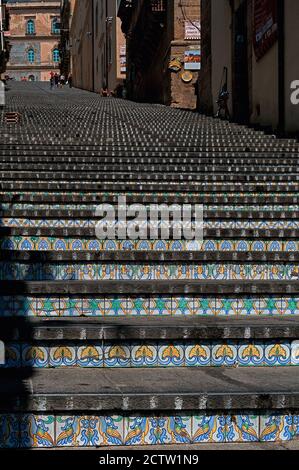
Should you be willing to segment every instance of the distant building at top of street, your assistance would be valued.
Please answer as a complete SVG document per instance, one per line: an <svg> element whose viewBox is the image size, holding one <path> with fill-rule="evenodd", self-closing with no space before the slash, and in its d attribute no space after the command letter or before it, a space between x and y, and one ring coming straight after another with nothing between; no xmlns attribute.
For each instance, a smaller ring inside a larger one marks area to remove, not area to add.
<svg viewBox="0 0 299 470"><path fill-rule="evenodd" d="M10 26L9 30L10 56L7 66L7 75L16 80L25 80L44 81L49 80L51 73L59 72L60 58L59 44L60 38L60 0L23 0L8 0L7 5L9 13L9 20Z"/></svg>

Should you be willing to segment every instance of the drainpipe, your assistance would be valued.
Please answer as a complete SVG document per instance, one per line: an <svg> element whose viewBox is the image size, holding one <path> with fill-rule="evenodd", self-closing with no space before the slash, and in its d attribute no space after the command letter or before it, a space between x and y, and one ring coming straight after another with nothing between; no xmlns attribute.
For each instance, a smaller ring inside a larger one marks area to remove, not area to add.
<svg viewBox="0 0 299 470"><path fill-rule="evenodd" d="M2 8L2 0L0 0L0 31L1 47L1 52L4 51L4 38L3 25Z"/></svg>
<svg viewBox="0 0 299 470"><path fill-rule="evenodd" d="M282 0L277 1L278 6L278 10L277 14L278 20L278 96L279 118L279 122L278 126L280 134L284 134L286 129L285 118L285 2Z"/></svg>
<svg viewBox="0 0 299 470"><path fill-rule="evenodd" d="M92 11L92 91L95 92L95 37L94 12L94 0L92 0L92 7L91 5Z"/></svg>
<svg viewBox="0 0 299 470"><path fill-rule="evenodd" d="M106 0L106 17L105 15L106 21L106 27L105 31L106 35L105 41L106 49L105 55L106 53L106 62L105 66L106 70L105 69L106 80L105 78L107 90L109 90L109 59L108 54L109 56L108 37L109 32L108 30L109 26L108 9L108 0Z"/></svg>

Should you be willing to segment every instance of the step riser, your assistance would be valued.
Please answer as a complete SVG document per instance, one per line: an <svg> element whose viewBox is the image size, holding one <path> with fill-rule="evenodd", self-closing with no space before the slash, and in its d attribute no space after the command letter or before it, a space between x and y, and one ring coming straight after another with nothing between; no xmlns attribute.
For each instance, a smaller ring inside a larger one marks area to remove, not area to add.
<svg viewBox="0 0 299 470"><path fill-rule="evenodd" d="M92 344L68 343L49 345L42 343L37 345L19 344L15 343L6 345L6 362L4 368L62 368L66 367L85 368L165 368L170 367L174 368L181 367L264 367L299 366L299 341L277 341L266 340L249 342L243 341L226 342L216 341L210 342L206 341L198 342L191 341L166 343L152 343L125 342L110 344L105 342Z"/></svg>
<svg viewBox="0 0 299 470"><path fill-rule="evenodd" d="M29 281L57 281L72 280L76 281L115 280L167 280L184 279L189 280L193 279L238 280L299 280L299 266L296 264L271 264L270 262L266 264L248 264L244 263L236 264L221 263L209 264L164 264L161 261L155 265L134 263L134 265L117 264L89 263L86 261L84 264L78 265L75 260L70 264L58 264L42 262L38 264L31 262L26 264L3 262L0 261L0 280L7 281L20 281L24 280Z"/></svg>
<svg viewBox="0 0 299 470"><path fill-rule="evenodd" d="M1 448L82 448L108 446L116 447L121 446L176 445L215 443L273 442L292 441L297 439L299 435L299 417L297 412L291 414L281 413L270 413L258 414L250 411L231 414L203 414L198 413L188 414L173 413L172 415L148 415L144 414L128 416L120 415L74 415L67 411L64 415L32 414L16 414L0 415L0 421L3 434L0 443Z"/></svg>
<svg viewBox="0 0 299 470"><path fill-rule="evenodd" d="M29 228L33 227L40 228L96 228L100 221L100 217L98 220L87 219L83 220L74 220L52 219L48 220L36 219L9 219L3 218L1 221L1 227L6 228L4 227L18 228L16 227ZM264 220L262 221L249 221L251 220L243 221L221 221L205 220L203 224L204 230L209 228L230 229L235 230L239 229L270 230L274 230L278 229L285 230L299 230L299 222L293 220L279 221ZM116 223L114 228L118 229L124 226L120 223ZM156 225L159 229L163 226L163 222L160 222ZM194 221L192 222L192 227L195 228ZM170 227L173 227L173 223L170 223ZM130 227L130 223L128 223L128 227Z"/></svg>
<svg viewBox="0 0 299 470"><path fill-rule="evenodd" d="M271 296L267 295L261 296L236 297L222 296L198 297L186 296L174 297L170 296L164 297L133 297L123 294L122 296L88 297L69 297L56 295L51 297L41 296L0 296L0 311L1 317L47 317L51 318L64 317L123 317L158 316L162 317L177 316L215 316L249 318L253 316L263 316L267 317L278 316L299 315L299 296Z"/></svg>
<svg viewBox="0 0 299 470"><path fill-rule="evenodd" d="M206 240L202 242L191 241L166 241L158 240L154 241L146 240L138 241L103 240L91 239L91 240L79 238L77 239L37 237L3 237L0 241L0 249L11 251L77 251L175 251L179 251L224 252L232 251L237 252L299 252L299 242L295 240L291 241L272 240L268 241L258 240Z"/></svg>

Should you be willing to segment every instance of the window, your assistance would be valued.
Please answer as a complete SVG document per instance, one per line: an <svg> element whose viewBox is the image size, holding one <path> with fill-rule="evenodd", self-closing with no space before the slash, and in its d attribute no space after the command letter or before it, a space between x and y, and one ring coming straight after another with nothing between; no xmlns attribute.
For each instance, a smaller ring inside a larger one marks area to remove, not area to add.
<svg viewBox="0 0 299 470"><path fill-rule="evenodd" d="M27 58L29 63L34 63L35 59L35 51L33 49L29 49L27 52Z"/></svg>
<svg viewBox="0 0 299 470"><path fill-rule="evenodd" d="M58 20L59 19L55 17L55 18L52 19L52 26L51 28L52 34L60 34L60 25Z"/></svg>
<svg viewBox="0 0 299 470"><path fill-rule="evenodd" d="M52 58L54 63L59 63L60 61L60 54L59 49L55 48L52 53Z"/></svg>
<svg viewBox="0 0 299 470"><path fill-rule="evenodd" d="M27 21L26 30L26 34L31 35L35 35L35 21L32 19L31 19Z"/></svg>

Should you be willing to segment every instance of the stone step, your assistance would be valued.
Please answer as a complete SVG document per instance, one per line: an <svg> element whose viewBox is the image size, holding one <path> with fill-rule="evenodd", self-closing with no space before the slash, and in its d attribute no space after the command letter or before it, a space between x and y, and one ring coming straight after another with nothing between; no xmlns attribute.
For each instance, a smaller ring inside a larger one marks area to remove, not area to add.
<svg viewBox="0 0 299 470"><path fill-rule="evenodd" d="M50 155L44 156L30 156L26 155L16 156L0 156L0 169L5 170L21 169L26 170L32 168L32 164L41 170L45 170L54 168L58 169L76 171L96 171L100 168L106 167L111 171L122 166L126 167L126 169L130 166L134 169L137 167L150 167L154 166L158 171L163 165L166 167L183 167L190 168L191 171L198 169L221 171L221 168L241 170L244 166L249 170L256 169L257 172L275 173L281 171L286 171L289 167L291 172L297 172L298 158L297 154L278 157L272 154L268 157L263 156L253 157L250 153L248 156L232 157L214 157L209 154L197 154L193 156L190 154L180 156L171 154L163 156L117 156L93 156L88 153L77 156L73 155L69 156Z"/></svg>
<svg viewBox="0 0 299 470"><path fill-rule="evenodd" d="M25 323L19 319L9 318L2 320L2 338L5 342L6 359L5 368L59 368L63 367L92 368L138 368L193 367L275 367L299 365L299 318L286 316L265 322L262 318L229 321L225 319L216 318L186 317L184 321L176 318L140 318L111 319L105 318L96 320L77 318L70 320L31 319Z"/></svg>
<svg viewBox="0 0 299 470"><path fill-rule="evenodd" d="M79 223L86 221L91 224L95 223L97 219L96 212L98 205L91 206L69 205L66 207L63 205L59 206L33 205L22 205L20 208L16 203L11 206L4 203L0 209L0 214L2 225L8 225L15 221L15 224L21 225L40 224L45 223L49 224L53 223L57 224L62 222L65 226L68 223ZM290 207L289 209L285 208L283 210L278 207L274 211L274 208L256 207L251 209L245 206L240 210L240 207L232 208L231 207L223 208L219 207L214 209L210 206L203 206L205 224L217 223L222 224L227 223L263 223L268 224L281 222L282 226L288 223L292 222L296 223L296 219L299 219L299 208ZM145 209L149 210L151 206L147 205ZM194 218L194 210L192 210L192 218ZM233 219L232 221L227 219Z"/></svg>
<svg viewBox="0 0 299 470"><path fill-rule="evenodd" d="M299 293L299 279L293 280L273 280L269 281L259 280L200 280L177 280L144 280L140 281L122 280L84 281L71 281L67 280L63 282L55 281L25 281L2 281L0 287L0 293L2 296L15 294L20 295L24 294L55 295L61 294L70 295L124 295L129 292L132 296L137 295L141 296L160 295L164 296L181 295L206 295L213 294L228 295L232 294L243 295L249 294L252 295L258 294L279 295L290 294L295 295Z"/></svg>
<svg viewBox="0 0 299 470"><path fill-rule="evenodd" d="M39 263L45 264L52 263L72 262L75 264L84 262L91 263L95 262L106 263L124 263L128 264L147 263L174 263L190 265L197 263L217 263L221 262L230 263L264 263L268 262L274 264L282 262L287 263L298 263L299 259L299 251L257 251L253 252L231 251L224 251L220 252L214 251L157 251L66 251L40 251L32 252L8 250L1 250L0 255L0 261ZM294 266L294 272L298 268Z"/></svg>
<svg viewBox="0 0 299 470"><path fill-rule="evenodd" d="M79 344L92 343L101 341L106 342L117 342L122 343L130 341L148 344L154 344L159 341L180 342L187 341L217 342L224 341L222 343L238 341L252 343L256 342L261 344L268 341L279 341L291 343L299 338L299 316L293 315L273 316L269 317L259 316L241 317L231 316L183 316L162 315L145 317L140 316L88 317L29 317L25 320L19 317L5 317L1 319L2 337L4 341L21 342L48 343L67 342L71 343L75 341Z"/></svg>
<svg viewBox="0 0 299 470"><path fill-rule="evenodd" d="M203 229L204 244L209 239L218 240L235 239L261 239L259 240L274 239L295 240L299 239L299 231L296 226L292 227L281 228L278 223L274 227L252 228L245 227L245 228L234 227L232 228L221 227L210 228L207 223L208 227ZM46 222L45 226L0 226L0 237L6 236L16 237L20 236L25 237L36 237L73 238L78 237L83 239L94 238L96 225L90 226L55 226L52 222L48 225ZM175 234L173 234L174 227L174 223L170 223L170 231L169 240L174 239ZM124 227L124 223L116 223L114 228L117 230ZM162 230L163 226L162 222L153 225L156 229ZM183 241L185 239L183 234Z"/></svg>
<svg viewBox="0 0 299 470"><path fill-rule="evenodd" d="M289 172L286 174L261 174L259 175L254 172L250 173L245 171L241 174L235 171L233 175L226 169L226 174L210 173L206 173L200 174L195 171L191 173L184 172L184 169L169 173L165 172L157 172L153 170L146 172L137 170L134 173L125 171L109 173L103 173L100 168L96 173L65 173L53 171L51 172L38 172L32 173L32 171L23 172L19 171L4 171L0 172L1 187L3 187L4 182L15 181L15 189L26 180L32 182L33 188L38 187L44 187L47 181L54 183L49 187L53 187L56 182L60 185L66 185L72 181L76 186L79 182L83 185L88 187L88 183L92 184L99 183L119 181L123 181L127 184L131 182L143 181L155 184L156 181L169 181L169 185L173 182L182 182L189 181L193 183L198 182L207 182L208 189L214 184L219 184L224 182L229 185L229 182L236 183L236 186L240 186L241 182L252 183L250 184L267 182L271 187L275 187L274 183L279 183L292 182L291 186L295 191L296 184L299 180L299 175Z"/></svg>
<svg viewBox="0 0 299 470"><path fill-rule="evenodd" d="M132 180L131 182L126 179L124 183L115 182L116 178L111 178L110 181L97 182L93 181L88 182L74 181L37 181L27 179L23 181L12 182L8 181L0 181L0 191L25 191L54 192L58 191L65 192L70 192L82 194L94 191L125 192L130 191L134 192L143 191L160 192L167 191L171 188L172 192L190 193L190 184L183 181L179 183L174 181L166 182L166 179L160 182L155 182L150 178L139 183ZM286 193L298 193L299 187L299 183L269 182L257 182L247 183L241 182L231 183L215 182L213 183L192 181L192 192L196 193L200 192L209 193L218 193L222 192L227 193L247 193Z"/></svg>
<svg viewBox="0 0 299 470"><path fill-rule="evenodd" d="M80 369L76 368L36 370L30 379L22 378L21 372L17 377L11 374L3 378L3 388L0 394L0 409L4 412L25 412L47 414L54 412L67 416L74 415L85 409L91 414L101 411L103 413L113 410L113 414L131 413L135 414L141 412L160 415L161 411L179 413L193 413L197 415L220 411L245 410L254 415L267 409L270 414L276 411L280 414L289 415L289 410L299 409L299 375L294 373L294 367L285 367L275 368L270 367L252 368L173 368L149 369ZM15 403L10 403L13 395Z"/></svg>
<svg viewBox="0 0 299 470"><path fill-rule="evenodd" d="M106 203L117 204L120 196L126 195L127 201L129 203L154 204L159 203L178 204L183 203L223 205L223 204L262 205L265 207L276 205L283 205L286 211L290 206L299 205L299 197L297 191L292 194L280 192L266 192L256 191L228 193L224 194L220 191L213 194L205 192L201 193L191 192L169 192L169 187L167 192L163 193L155 191L149 192L151 189L147 184L144 191L138 193L129 191L125 188L120 192L113 193L109 191L105 192L100 191L91 193L65 192L55 192L48 193L35 191L29 192L18 191L14 190L10 191L0 192L0 204L6 203L10 203L13 207L17 204L27 203L38 204L48 203L56 206L59 204L99 204Z"/></svg>

